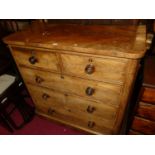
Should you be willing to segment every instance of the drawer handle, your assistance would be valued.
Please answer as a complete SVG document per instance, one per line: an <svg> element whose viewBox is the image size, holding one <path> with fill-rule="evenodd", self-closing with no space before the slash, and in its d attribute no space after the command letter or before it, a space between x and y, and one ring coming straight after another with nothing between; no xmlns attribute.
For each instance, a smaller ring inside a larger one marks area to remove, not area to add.
<svg viewBox="0 0 155 155"><path fill-rule="evenodd" d="M46 100L50 97L48 94L44 93L42 96L43 99Z"/></svg>
<svg viewBox="0 0 155 155"><path fill-rule="evenodd" d="M87 74L91 74L94 73L95 69L94 65L90 64L86 66L85 71Z"/></svg>
<svg viewBox="0 0 155 155"><path fill-rule="evenodd" d="M88 106L87 108L87 112L90 113L92 113L96 110L95 107L91 106Z"/></svg>
<svg viewBox="0 0 155 155"><path fill-rule="evenodd" d="M85 92L86 92L86 95L90 96L94 94L95 90L94 88L88 87L87 88Z"/></svg>
<svg viewBox="0 0 155 155"><path fill-rule="evenodd" d="M44 79L38 76L37 75L35 81L36 79L36 83L40 84L41 83L45 80Z"/></svg>
<svg viewBox="0 0 155 155"><path fill-rule="evenodd" d="M38 62L38 60L33 56L32 55L29 59L29 62L32 64L34 64Z"/></svg>
<svg viewBox="0 0 155 155"><path fill-rule="evenodd" d="M48 110L48 114L53 115L54 112L55 114L55 110L50 108Z"/></svg>
<svg viewBox="0 0 155 155"><path fill-rule="evenodd" d="M95 126L95 122L91 121L88 121L88 126L89 128L93 128Z"/></svg>

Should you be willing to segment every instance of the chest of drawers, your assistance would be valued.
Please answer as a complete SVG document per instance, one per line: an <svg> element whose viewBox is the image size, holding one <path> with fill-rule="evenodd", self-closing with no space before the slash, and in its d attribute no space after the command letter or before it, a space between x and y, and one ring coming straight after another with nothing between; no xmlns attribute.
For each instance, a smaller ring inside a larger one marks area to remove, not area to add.
<svg viewBox="0 0 155 155"><path fill-rule="evenodd" d="M8 44L15 61L27 87L36 106L36 113L45 117L77 128L93 134L119 134L128 102L132 89L138 68L140 59L145 53L145 47L146 37L145 26L99 26L65 25L50 25L41 23L32 25L31 27L24 31L16 33L4 38L4 42Z"/></svg>

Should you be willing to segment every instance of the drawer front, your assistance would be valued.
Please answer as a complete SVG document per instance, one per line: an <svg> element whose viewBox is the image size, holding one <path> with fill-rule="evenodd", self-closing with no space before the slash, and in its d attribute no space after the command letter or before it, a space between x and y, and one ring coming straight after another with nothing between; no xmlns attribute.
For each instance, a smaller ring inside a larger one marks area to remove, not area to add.
<svg viewBox="0 0 155 155"><path fill-rule="evenodd" d="M145 87L143 90L143 91L142 95L141 100L145 102L149 102L155 104L155 89L151 88L149 88Z"/></svg>
<svg viewBox="0 0 155 155"><path fill-rule="evenodd" d="M148 119L153 120L155 121L155 105L150 104L148 103L140 102L138 106L137 113L137 115Z"/></svg>
<svg viewBox="0 0 155 155"><path fill-rule="evenodd" d="M66 124L83 130L87 131L91 133L100 134L113 134L112 129L108 128L106 128L102 123L101 125L101 120L99 120L97 121L96 119L87 117L83 115L80 116L82 117L77 117L76 115L72 113L61 109L57 109L52 107L42 107L42 105L38 105L36 109L36 113L40 114L48 118L55 120L64 124Z"/></svg>
<svg viewBox="0 0 155 155"><path fill-rule="evenodd" d="M79 97L71 96L46 89L31 85L28 85L28 89L36 105L36 107L40 109L43 113L47 113L47 109L49 113L52 113L52 109L54 114L56 110L60 116L60 114L68 116L69 120L73 118L71 117L74 117L78 119L85 120L83 121L89 120L101 125L104 128L112 129L114 124L114 119L115 121L117 109L110 106L102 105L91 101L85 100L84 99ZM40 106L41 108L41 109L39 108ZM77 123L75 122L74 122L75 124Z"/></svg>
<svg viewBox="0 0 155 155"><path fill-rule="evenodd" d="M55 53L53 53L45 51L30 49L14 48L12 48L12 54L16 62L21 65L25 65L29 67L36 67L45 69L53 71L58 71L60 70L59 67L57 58Z"/></svg>
<svg viewBox="0 0 155 155"><path fill-rule="evenodd" d="M132 122L132 127L130 127L136 131L146 134L155 134L155 122L145 119L138 117L134 117L133 124Z"/></svg>
<svg viewBox="0 0 155 155"><path fill-rule="evenodd" d="M100 134L111 134L113 133L111 129L110 128L106 128L101 121L103 120L98 120L95 118L91 118L84 116L86 115L81 115L81 117L79 117L71 112L60 109L56 109L52 107L42 107L42 105L38 105L36 109L36 111L37 113L42 115L46 117L60 122L77 128L87 131L91 133Z"/></svg>
<svg viewBox="0 0 155 155"><path fill-rule="evenodd" d="M64 73L79 77L95 80L101 81L105 81L116 83L114 82L122 83L124 79L125 68L127 60L126 59L112 58L98 58L83 56L70 55L66 54L62 54L61 56L63 65L63 69Z"/></svg>
<svg viewBox="0 0 155 155"><path fill-rule="evenodd" d="M37 85L49 88L66 93L69 93L79 95L88 99L92 100L117 107L119 104L120 95L121 91L121 86L103 83L104 82L96 82L89 80L85 80L73 77L65 76L61 77L61 75L53 73L40 71L38 70L30 69L22 67L21 70L21 72L25 81L28 83L30 83L37 84Z"/></svg>

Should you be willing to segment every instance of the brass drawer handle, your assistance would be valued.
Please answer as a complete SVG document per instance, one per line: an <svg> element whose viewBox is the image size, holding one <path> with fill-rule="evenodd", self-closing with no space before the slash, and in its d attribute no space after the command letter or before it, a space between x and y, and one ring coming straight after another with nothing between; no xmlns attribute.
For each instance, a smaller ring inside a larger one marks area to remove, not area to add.
<svg viewBox="0 0 155 155"><path fill-rule="evenodd" d="M48 114L53 115L55 112L55 110L50 108L48 110Z"/></svg>
<svg viewBox="0 0 155 155"><path fill-rule="evenodd" d="M95 72L95 69L94 65L90 64L86 66L85 71L87 74L91 74Z"/></svg>
<svg viewBox="0 0 155 155"><path fill-rule="evenodd" d="M94 94L95 90L94 88L88 87L87 88L85 92L86 92L86 95L90 96Z"/></svg>
<svg viewBox="0 0 155 155"><path fill-rule="evenodd" d="M42 96L43 99L46 100L50 97L48 94L44 93Z"/></svg>
<svg viewBox="0 0 155 155"><path fill-rule="evenodd" d="M36 76L36 80L35 78L36 83L40 84L41 83L45 80L44 79L38 76Z"/></svg>
<svg viewBox="0 0 155 155"><path fill-rule="evenodd" d="M91 106L88 106L87 108L87 112L90 113L92 113L96 110L95 107Z"/></svg>
<svg viewBox="0 0 155 155"><path fill-rule="evenodd" d="M33 56L32 55L29 59L29 62L32 64L34 64L38 62L37 58L36 58Z"/></svg>
<svg viewBox="0 0 155 155"><path fill-rule="evenodd" d="M91 121L88 121L88 126L89 128L93 128L95 126L95 122Z"/></svg>

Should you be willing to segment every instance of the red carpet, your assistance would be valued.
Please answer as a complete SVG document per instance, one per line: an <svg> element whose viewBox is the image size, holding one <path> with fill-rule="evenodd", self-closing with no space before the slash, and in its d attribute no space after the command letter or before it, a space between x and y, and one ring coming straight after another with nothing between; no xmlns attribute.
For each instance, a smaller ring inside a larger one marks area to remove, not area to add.
<svg viewBox="0 0 155 155"><path fill-rule="evenodd" d="M85 133L69 127L64 126L54 122L54 123L48 120L43 118L36 115L33 119L32 121L25 125L22 129L16 130L12 133L11 133L4 128L5 127L0 126L0 135L11 135L9 134L18 135L81 135L85 134Z"/></svg>
<svg viewBox="0 0 155 155"><path fill-rule="evenodd" d="M11 134L7 129L0 125L0 135L11 135L9 134L18 135L83 135L87 133L80 131L79 131L70 127L56 123L42 117L35 115L33 119L22 128L18 130L14 130L13 134L12 132ZM14 119L20 121L21 119L21 115L17 114L17 112L15 112L15 116L13 116L17 119ZM31 105L33 105L33 103L31 99L30 98L26 98L26 102Z"/></svg>

